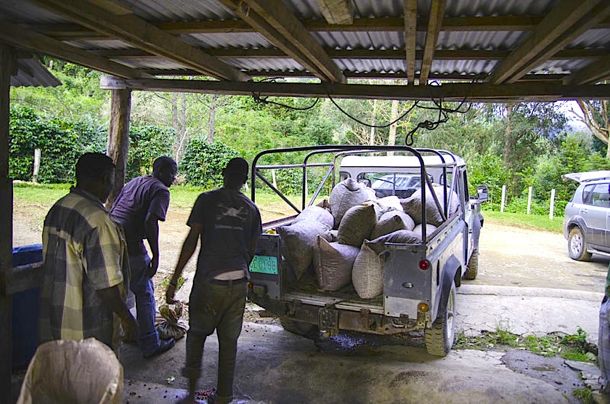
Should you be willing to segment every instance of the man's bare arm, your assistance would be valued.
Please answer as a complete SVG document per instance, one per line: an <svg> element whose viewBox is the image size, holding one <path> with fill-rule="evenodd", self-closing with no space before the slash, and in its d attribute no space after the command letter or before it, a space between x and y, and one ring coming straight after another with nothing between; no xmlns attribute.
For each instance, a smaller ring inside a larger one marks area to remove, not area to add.
<svg viewBox="0 0 610 404"><path fill-rule="evenodd" d="M203 229L203 225L199 224L192 224L188 234L183 243L180 254L166 293L166 299L168 303L174 303L174 296L178 281L186 265L194 253L197 247L199 236Z"/></svg>

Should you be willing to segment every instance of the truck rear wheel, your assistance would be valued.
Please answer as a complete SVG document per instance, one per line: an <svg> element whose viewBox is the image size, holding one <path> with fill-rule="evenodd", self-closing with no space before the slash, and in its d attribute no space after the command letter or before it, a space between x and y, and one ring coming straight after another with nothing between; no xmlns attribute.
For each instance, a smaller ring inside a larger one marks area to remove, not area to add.
<svg viewBox="0 0 610 404"><path fill-rule="evenodd" d="M316 338L318 336L319 332L318 326L309 323L297 321L290 319L286 317L280 317L280 322L283 328L287 331L297 335L312 339Z"/></svg>
<svg viewBox="0 0 610 404"><path fill-rule="evenodd" d="M440 313L430 329L425 329L425 341L427 352L432 355L437 356L446 356L449 352L455 341L455 324L456 290L455 283L453 283L450 290L446 307L445 313Z"/></svg>
<svg viewBox="0 0 610 404"><path fill-rule="evenodd" d="M475 280L478 274L478 268L479 254L478 249L474 249L469 260L467 265L467 269L463 277L467 280Z"/></svg>

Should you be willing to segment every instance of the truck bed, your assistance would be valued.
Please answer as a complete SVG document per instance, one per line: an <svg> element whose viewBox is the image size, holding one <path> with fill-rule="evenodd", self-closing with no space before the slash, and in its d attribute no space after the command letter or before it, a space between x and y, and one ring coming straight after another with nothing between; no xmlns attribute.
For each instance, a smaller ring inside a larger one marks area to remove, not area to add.
<svg viewBox="0 0 610 404"><path fill-rule="evenodd" d="M296 284L289 286L284 296L286 300L296 299L308 304L323 306L330 304L336 305L336 307L356 311L363 309L367 309L374 313L383 314L383 294L371 299L363 299L359 297L351 283L338 291L320 291L312 275L307 274Z"/></svg>

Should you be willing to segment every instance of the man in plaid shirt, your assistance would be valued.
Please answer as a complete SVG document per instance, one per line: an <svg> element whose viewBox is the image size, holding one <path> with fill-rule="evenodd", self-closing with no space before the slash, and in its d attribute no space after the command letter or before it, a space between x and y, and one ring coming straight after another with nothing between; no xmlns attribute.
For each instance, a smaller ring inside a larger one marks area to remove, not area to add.
<svg viewBox="0 0 610 404"><path fill-rule="evenodd" d="M127 263L125 242L119 227L112 221L103 205L113 186L114 164L108 156L98 153L87 153L80 157L76 165L77 185L69 193L54 204L45 218L43 234L43 251L44 261L39 324L40 342L62 339L77 340L93 337L113 348L117 349L118 324L116 318L120 319L127 333L135 335L137 331L137 322L128 310L124 297L125 290L124 281L128 274L123 271Z"/></svg>

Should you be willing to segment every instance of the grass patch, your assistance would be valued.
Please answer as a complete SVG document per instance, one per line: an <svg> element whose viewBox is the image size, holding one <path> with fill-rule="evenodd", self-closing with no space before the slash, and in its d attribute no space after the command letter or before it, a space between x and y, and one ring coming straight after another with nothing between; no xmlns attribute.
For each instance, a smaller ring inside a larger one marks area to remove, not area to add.
<svg viewBox="0 0 610 404"><path fill-rule="evenodd" d="M597 349L595 345L587 342L587 333L579 327L575 334L560 335L552 334L539 337L531 335L525 336L520 336L499 328L495 331L491 332L483 332L481 335L473 337L467 337L462 333L458 335L455 347L457 349L473 349L486 350L505 347L521 349L526 349L533 353L543 356L549 357L558 355L564 359L586 362L594 362L596 359Z"/></svg>
<svg viewBox="0 0 610 404"><path fill-rule="evenodd" d="M549 219L548 215L537 215L521 213L512 213L484 210L483 215L486 222L528 229L541 230L562 234L563 230L563 218L555 216L553 220Z"/></svg>
<svg viewBox="0 0 610 404"><path fill-rule="evenodd" d="M39 184L20 182L15 182L13 190L15 205L23 204L40 205L49 207L56 201L68 193L71 186L71 184Z"/></svg>
<svg viewBox="0 0 610 404"><path fill-rule="evenodd" d="M578 399L584 404L591 404L595 403L595 401L593 397L593 393L590 387L584 387L580 388L574 389L572 393L574 397Z"/></svg>

